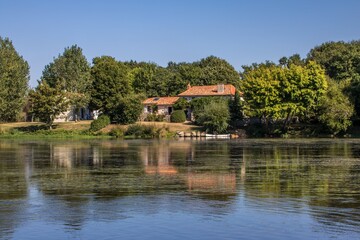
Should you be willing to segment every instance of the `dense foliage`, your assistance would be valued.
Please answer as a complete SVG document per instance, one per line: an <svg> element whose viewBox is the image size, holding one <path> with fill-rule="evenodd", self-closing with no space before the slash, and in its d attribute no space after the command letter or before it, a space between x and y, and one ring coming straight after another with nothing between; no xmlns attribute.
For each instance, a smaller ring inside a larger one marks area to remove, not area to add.
<svg viewBox="0 0 360 240"><path fill-rule="evenodd" d="M110 119L108 115L103 114L98 117L98 118L91 122L90 129L90 131L95 132L96 132L104 128L110 124Z"/></svg>
<svg viewBox="0 0 360 240"><path fill-rule="evenodd" d="M358 117L360 117L360 40L346 43L341 41L339 42L328 42L315 47L310 51L308 55L308 59L314 60L322 66L325 70L327 75L332 79L338 82L344 82L347 86L343 89L346 94L352 101L355 106L355 109Z"/></svg>
<svg viewBox="0 0 360 240"><path fill-rule="evenodd" d="M349 100L342 91L343 87L338 83L330 79L329 83L329 87L327 92L321 100L320 102L319 115L319 119L327 128L330 132L336 134L342 131L346 131L351 124L350 118L353 114L354 110L353 106Z"/></svg>
<svg viewBox="0 0 360 240"><path fill-rule="evenodd" d="M115 122L121 124L131 124L137 122L142 112L143 108L141 103L143 99L141 95L137 95L133 94L125 97L122 97L117 100L117 104L115 108L113 108L110 112L110 116L113 122Z"/></svg>
<svg viewBox="0 0 360 240"><path fill-rule="evenodd" d="M184 110L176 110L172 112L170 117L170 121L176 123L181 123L186 121L186 116Z"/></svg>
<svg viewBox="0 0 360 240"><path fill-rule="evenodd" d="M322 68L314 62L310 61L303 66L292 64L285 66L281 66L273 64L264 64L248 66L244 66L243 78L241 88L244 93L246 104L247 115L253 117L257 117L264 121L266 127L268 127L271 121L283 119L283 131L287 127L293 117L300 117L308 115L314 112L318 106L319 101L326 91L327 85L325 74Z"/></svg>
<svg viewBox="0 0 360 240"><path fill-rule="evenodd" d="M7 122L12 121L16 121L24 106L26 94L28 90L29 72L29 66L27 62L18 53L15 49L12 43L8 38L4 38L0 37L0 122L2 121Z"/></svg>

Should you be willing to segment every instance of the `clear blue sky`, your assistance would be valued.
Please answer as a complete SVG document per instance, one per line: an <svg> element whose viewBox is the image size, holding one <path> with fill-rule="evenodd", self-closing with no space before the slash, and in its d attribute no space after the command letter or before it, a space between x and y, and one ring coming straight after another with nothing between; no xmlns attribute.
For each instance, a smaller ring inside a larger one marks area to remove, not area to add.
<svg viewBox="0 0 360 240"><path fill-rule="evenodd" d="M229 0L121 0L117 1L105 0L63 0L59 1L43 0L0 0L0 36L11 38L18 52L29 62L31 69L30 86L36 86L44 68L49 63L68 46L75 44L81 47L89 62L96 56L109 55L121 60L151 61L165 67L169 61L182 62L191 62L212 55L225 59L239 71L243 65L270 60L277 62L279 58L298 53L304 58L309 50L315 46L327 41L347 41L360 39L360 0L354 0Z"/></svg>

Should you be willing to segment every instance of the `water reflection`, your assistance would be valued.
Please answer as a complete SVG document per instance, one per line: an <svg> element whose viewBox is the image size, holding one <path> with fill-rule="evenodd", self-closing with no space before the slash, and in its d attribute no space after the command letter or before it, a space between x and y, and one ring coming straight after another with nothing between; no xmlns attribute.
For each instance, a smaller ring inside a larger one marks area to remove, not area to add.
<svg viewBox="0 0 360 240"><path fill-rule="evenodd" d="M240 218L245 211L255 211L255 217L260 219L265 214L296 214L309 216L331 233L336 225L336 231L359 233L360 217L360 141L352 140L309 140L305 143L301 140L283 141L257 140L237 141L135 141L104 141L44 142L0 141L0 231L7 236L23 222L32 220L31 216L25 213L33 213L42 221L56 224L60 222L69 229L79 231L90 221L112 221L130 218L137 214L144 215L156 215L162 212L177 214L182 213L225 218L237 213L233 217Z"/></svg>

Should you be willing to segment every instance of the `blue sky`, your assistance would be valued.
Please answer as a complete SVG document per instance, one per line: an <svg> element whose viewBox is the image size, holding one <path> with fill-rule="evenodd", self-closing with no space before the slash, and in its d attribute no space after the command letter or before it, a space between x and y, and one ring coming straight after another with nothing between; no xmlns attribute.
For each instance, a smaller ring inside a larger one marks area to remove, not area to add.
<svg viewBox="0 0 360 240"><path fill-rule="evenodd" d="M29 62L31 75L30 86L36 86L44 68L49 63L68 46L75 44L81 47L89 62L96 56L109 55L121 60L151 61L165 67L169 61L182 62L191 62L212 55L225 59L239 71L242 65L269 60L277 62L281 57L298 53L303 57L315 46L327 41L348 41L360 39L360 1L356 0L250 0L246 1L240 0L126 0L113 1L109 0L96 1L64 0L60 1L38 0L0 0L0 36L10 38L18 52Z"/></svg>

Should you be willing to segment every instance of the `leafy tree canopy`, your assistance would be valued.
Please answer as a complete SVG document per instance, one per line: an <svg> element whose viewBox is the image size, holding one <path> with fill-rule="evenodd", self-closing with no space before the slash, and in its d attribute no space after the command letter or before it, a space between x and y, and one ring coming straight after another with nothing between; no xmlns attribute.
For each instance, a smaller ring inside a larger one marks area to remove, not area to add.
<svg viewBox="0 0 360 240"><path fill-rule="evenodd" d="M4 38L0 37L0 121L16 121L24 105L25 97L28 90L29 72L29 66L27 62L17 52L14 47L12 43L8 38Z"/></svg>
<svg viewBox="0 0 360 240"><path fill-rule="evenodd" d="M90 66L87 60L83 54L81 48L74 44L73 46L65 48L64 52L56 58L49 64L45 68L42 75L41 80L42 82L46 82L50 87L55 88L59 87L59 88L68 92L74 93L70 99L72 104L76 107L83 107L87 105L90 99L89 88L91 85L90 70Z"/></svg>
<svg viewBox="0 0 360 240"><path fill-rule="evenodd" d="M128 73L129 69L125 64L117 61L113 58L108 56L101 56L93 59L93 65L91 71L92 82L91 93L91 100L90 104L93 109L97 109L101 111L106 114L110 113L117 105L116 100L127 95L132 92L128 77Z"/></svg>

